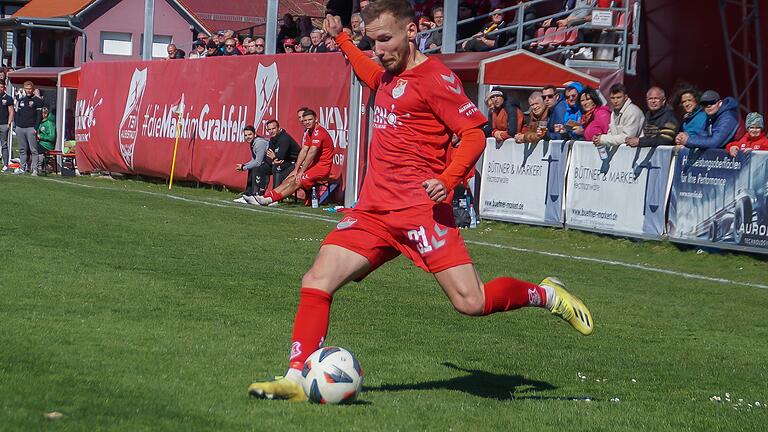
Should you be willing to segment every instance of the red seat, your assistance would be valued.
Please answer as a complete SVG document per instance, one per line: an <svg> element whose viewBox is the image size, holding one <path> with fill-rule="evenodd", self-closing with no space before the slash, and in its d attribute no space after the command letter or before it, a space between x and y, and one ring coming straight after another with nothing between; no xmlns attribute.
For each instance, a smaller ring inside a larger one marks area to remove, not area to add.
<svg viewBox="0 0 768 432"><path fill-rule="evenodd" d="M567 34L566 39L563 43L563 45L573 45L577 43L578 37L578 29L570 29Z"/></svg>
<svg viewBox="0 0 768 432"><path fill-rule="evenodd" d="M546 30L544 40L540 41L539 46L544 48L548 48L550 44L554 41L556 36L554 34L557 30L557 28L553 27L551 27Z"/></svg>
<svg viewBox="0 0 768 432"><path fill-rule="evenodd" d="M541 27L539 28L538 28L535 35L535 39L537 39L531 42L530 47L534 48L538 46L542 41L541 37L542 38L545 34L547 28Z"/></svg>
<svg viewBox="0 0 768 432"><path fill-rule="evenodd" d="M568 31L567 27L559 27L556 29L556 33L553 40L550 44L551 47L555 47L564 44L568 36Z"/></svg>

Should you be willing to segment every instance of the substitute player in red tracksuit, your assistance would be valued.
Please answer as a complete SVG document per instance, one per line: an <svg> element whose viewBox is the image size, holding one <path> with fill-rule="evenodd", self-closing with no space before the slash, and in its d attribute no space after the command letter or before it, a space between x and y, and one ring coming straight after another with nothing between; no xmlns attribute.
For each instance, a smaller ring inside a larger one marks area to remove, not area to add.
<svg viewBox="0 0 768 432"><path fill-rule="evenodd" d="M291 195L300 188L309 189L317 183L329 179L333 160L334 148L333 141L325 128L318 124L316 113L310 109L303 109L300 119L306 129L303 138L302 147L296 161L294 172L281 184L276 188L260 196L254 197L260 205L269 205Z"/></svg>
<svg viewBox="0 0 768 432"><path fill-rule="evenodd" d="M350 281L358 281L381 265L403 253L419 267L433 274L457 311L466 315L479 316L530 306L547 308L585 335L592 334L594 322L583 302L567 292L559 281L549 277L538 285L508 277L501 277L482 283L453 219L449 193L473 167L484 149L485 139L481 127L487 121L465 94L458 78L442 63L419 52L413 42L418 31L412 19L412 9L407 0L379 0L369 4L363 12L367 35L375 41L375 53L381 61L381 66L365 56L342 30L340 18L327 16L324 29L334 37L360 79L376 92L369 165L357 206L346 214L324 241L312 267L303 277L299 305L294 324L293 339L288 371L285 376L271 381L253 383L249 388L250 395L272 399L307 400L301 385L301 369L306 358L322 344L328 328L330 306L334 292ZM461 144L446 167L446 154L453 132L461 138Z"/></svg>

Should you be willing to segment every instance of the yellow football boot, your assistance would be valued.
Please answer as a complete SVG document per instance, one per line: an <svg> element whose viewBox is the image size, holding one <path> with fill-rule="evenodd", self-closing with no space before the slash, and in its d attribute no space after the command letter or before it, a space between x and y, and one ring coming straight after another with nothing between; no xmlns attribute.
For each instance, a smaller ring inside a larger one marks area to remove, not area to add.
<svg viewBox="0 0 768 432"><path fill-rule="evenodd" d="M553 299L551 312L569 323L572 327L585 336L592 334L594 327L594 322L591 313L580 299L566 290L562 282L557 279L549 276L538 285L551 288L555 291L555 298Z"/></svg>
<svg viewBox="0 0 768 432"><path fill-rule="evenodd" d="M290 379L281 376L269 381L257 382L250 385L247 392L252 396L264 399L271 399L285 400L299 402L307 401L308 399L301 385Z"/></svg>

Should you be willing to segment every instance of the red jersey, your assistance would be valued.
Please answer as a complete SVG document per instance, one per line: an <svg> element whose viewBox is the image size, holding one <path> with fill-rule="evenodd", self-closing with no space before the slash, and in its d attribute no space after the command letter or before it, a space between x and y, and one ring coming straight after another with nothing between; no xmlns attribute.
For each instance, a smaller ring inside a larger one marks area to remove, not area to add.
<svg viewBox="0 0 768 432"><path fill-rule="evenodd" d="M368 167L357 208L364 210L396 210L419 205L434 205L422 186L423 181L438 177L447 167L446 157L452 133L461 134L467 130L480 127L488 121L465 95L459 79L451 70L434 58L428 58L424 62L396 76L382 70L375 78L375 97L372 134Z"/></svg>
<svg viewBox="0 0 768 432"><path fill-rule="evenodd" d="M317 166L321 167L326 166L330 167L333 161L334 149L333 141L326 129L318 124L317 123L312 132L306 131L304 133L302 145L309 147L319 147L320 151L312 165L312 167Z"/></svg>

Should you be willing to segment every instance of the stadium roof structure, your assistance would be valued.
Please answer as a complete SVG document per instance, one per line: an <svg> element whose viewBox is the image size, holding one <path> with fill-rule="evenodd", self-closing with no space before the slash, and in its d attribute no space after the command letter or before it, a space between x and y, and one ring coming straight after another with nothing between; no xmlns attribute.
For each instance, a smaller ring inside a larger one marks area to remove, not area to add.
<svg viewBox="0 0 768 432"><path fill-rule="evenodd" d="M190 9L205 22L206 27L214 31L227 29L235 31L256 26L263 26L266 20L267 1L239 0L233 0L214 2L207 0L184 0ZM306 15L313 17L323 17L325 12L324 0L280 0L278 6L278 16L289 13L295 16Z"/></svg>
<svg viewBox="0 0 768 432"><path fill-rule="evenodd" d="M525 50L516 50L479 61L478 83L481 84L540 88L546 85L554 85L558 87L564 87L566 83L577 81L595 88L600 87L600 79L568 67L561 64Z"/></svg>
<svg viewBox="0 0 768 432"><path fill-rule="evenodd" d="M51 20L66 20L70 23L79 19L101 4L105 0L31 0L9 18L0 20L2 27L24 26L28 27L37 25L49 25ZM190 23L210 33L212 29L201 19L197 17L191 8L186 4L185 0L159 0L166 1L184 16Z"/></svg>
<svg viewBox="0 0 768 432"><path fill-rule="evenodd" d="M596 88L600 86L600 79L566 66L525 50L500 53L496 52L441 54L430 55L437 58L453 71L462 81L488 85L498 85L514 87L539 88L549 84L563 87L567 82L578 81Z"/></svg>
<svg viewBox="0 0 768 432"><path fill-rule="evenodd" d="M32 81L37 87L56 87L58 83L58 78L60 73L72 70L74 68L68 67L29 67L11 71L7 75L12 84L21 84L25 81Z"/></svg>

